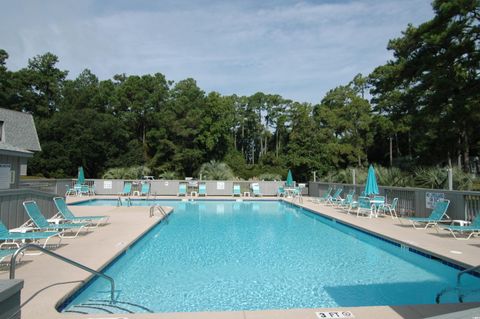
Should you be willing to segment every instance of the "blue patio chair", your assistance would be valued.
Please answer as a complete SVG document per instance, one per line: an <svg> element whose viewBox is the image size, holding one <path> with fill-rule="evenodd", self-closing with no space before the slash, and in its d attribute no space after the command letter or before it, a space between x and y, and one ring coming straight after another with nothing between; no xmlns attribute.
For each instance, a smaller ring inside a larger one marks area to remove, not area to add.
<svg viewBox="0 0 480 319"><path fill-rule="evenodd" d="M241 196L241 186L238 184L234 184L233 187L233 191L232 196Z"/></svg>
<svg viewBox="0 0 480 319"><path fill-rule="evenodd" d="M448 200L441 201L437 201L432 212L429 217L425 218L407 218L412 224L415 229L425 229L431 226L437 226L443 219L445 217L449 218L446 212L448 208L450 201ZM417 224L423 225L426 225L423 227L417 227Z"/></svg>
<svg viewBox="0 0 480 319"><path fill-rule="evenodd" d="M285 197L285 188L283 186L279 186L281 187L278 187L277 192L277 197Z"/></svg>
<svg viewBox="0 0 480 319"><path fill-rule="evenodd" d="M88 185L88 195L92 196L96 195L95 186L93 183L92 185Z"/></svg>
<svg viewBox="0 0 480 319"><path fill-rule="evenodd" d="M301 188L298 186L294 188L292 193L293 197L300 197L302 196L301 192Z"/></svg>
<svg viewBox="0 0 480 319"><path fill-rule="evenodd" d="M148 196L150 192L150 183L146 182L144 182L143 184L142 182L140 194L142 196Z"/></svg>
<svg viewBox="0 0 480 319"><path fill-rule="evenodd" d="M66 185L65 184L66 188L65 196L76 196L77 194L77 192L75 188L70 186L71 185Z"/></svg>
<svg viewBox="0 0 480 319"><path fill-rule="evenodd" d="M132 188L132 183L130 182L126 182L125 181L123 190L121 194L122 195L127 196L131 194Z"/></svg>
<svg viewBox="0 0 480 319"><path fill-rule="evenodd" d="M88 228L95 228L102 224L108 223L109 216L82 216L78 217L74 215L68 207L63 197L55 197L53 200L58 211L58 213L53 217L59 217L68 222L78 223L78 222L90 224L96 224L92 226L89 225Z"/></svg>
<svg viewBox="0 0 480 319"><path fill-rule="evenodd" d="M199 185L198 192L198 196L207 196L206 185L205 183L200 183Z"/></svg>
<svg viewBox="0 0 480 319"><path fill-rule="evenodd" d="M470 239L473 235L480 235L480 214L478 214L472 221L469 225L465 226L460 226L450 225L442 228L449 231L455 239L460 240L466 240Z"/></svg>
<svg viewBox="0 0 480 319"><path fill-rule="evenodd" d="M357 214L357 218L359 215L360 214L364 214L371 218L373 215L374 217L374 207L370 202L370 198L362 196L361 195L358 199Z"/></svg>
<svg viewBox="0 0 480 319"><path fill-rule="evenodd" d="M376 217L378 216L379 208L385 204L385 196L376 195L372 198L370 198L370 203L372 206L374 210L374 213Z"/></svg>
<svg viewBox="0 0 480 319"><path fill-rule="evenodd" d="M91 190L90 186L86 184L82 184L81 186L80 184L80 191L82 195L89 195L91 194Z"/></svg>
<svg viewBox="0 0 480 319"><path fill-rule="evenodd" d="M26 211L30 218L30 220L20 227L30 227L35 230L48 231L63 231L58 235L64 238L76 238L80 232L84 230L88 230L88 224L84 223L61 223L57 224L48 222L48 220L44 217L35 201L24 201L23 205ZM64 232L71 231L76 234L70 236L66 236Z"/></svg>
<svg viewBox="0 0 480 319"><path fill-rule="evenodd" d="M179 186L177 196L186 196L187 194L187 184L183 183L180 183Z"/></svg>
<svg viewBox="0 0 480 319"><path fill-rule="evenodd" d="M398 198L394 198L391 204L385 203L381 205L380 205L378 210L383 212L385 214L389 213L392 218L393 219L398 218L396 211L397 204L398 202Z"/></svg>
<svg viewBox="0 0 480 319"><path fill-rule="evenodd" d="M339 207L344 209L349 207L353 201L354 194L350 192L351 193L347 194L345 198L339 203Z"/></svg>

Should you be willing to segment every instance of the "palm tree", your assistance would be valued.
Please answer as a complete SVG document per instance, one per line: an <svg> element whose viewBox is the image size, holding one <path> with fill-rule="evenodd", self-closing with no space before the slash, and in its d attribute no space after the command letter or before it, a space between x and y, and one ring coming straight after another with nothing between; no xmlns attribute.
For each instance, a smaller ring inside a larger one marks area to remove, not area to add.
<svg viewBox="0 0 480 319"><path fill-rule="evenodd" d="M235 177L233 172L231 168L225 163L212 160L212 161L205 163L201 165L199 173L203 179L210 180L233 180Z"/></svg>

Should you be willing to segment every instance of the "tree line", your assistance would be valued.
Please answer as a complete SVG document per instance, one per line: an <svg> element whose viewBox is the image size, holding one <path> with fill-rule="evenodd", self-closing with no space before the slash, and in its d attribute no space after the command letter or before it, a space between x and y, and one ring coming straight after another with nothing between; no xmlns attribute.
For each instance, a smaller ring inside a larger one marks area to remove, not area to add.
<svg viewBox="0 0 480 319"><path fill-rule="evenodd" d="M100 177L110 168L141 166L149 167L154 175L196 176L202 164L212 161L227 163L237 176L247 179L265 173L285 175L288 168L294 170L296 180L310 180L314 170L318 176L349 167L363 167L372 162L408 170L418 166L455 165L466 170L477 167L480 148L480 0L435 0L432 5L435 15L432 19L418 26L409 25L399 38L390 40L387 47L393 54L393 58L367 76L357 75L350 82L332 89L317 104L293 101L279 95L259 92L250 96L222 95L216 92L204 92L192 77L175 83L160 73L141 75L115 75L112 79L101 80L87 68L74 79L67 79L68 71L58 68L58 57L50 52L30 58L27 66L17 71L7 69L8 52L0 49L0 107L33 113L42 148L29 162L29 174L50 177L75 176L79 165L83 166L88 177Z"/></svg>

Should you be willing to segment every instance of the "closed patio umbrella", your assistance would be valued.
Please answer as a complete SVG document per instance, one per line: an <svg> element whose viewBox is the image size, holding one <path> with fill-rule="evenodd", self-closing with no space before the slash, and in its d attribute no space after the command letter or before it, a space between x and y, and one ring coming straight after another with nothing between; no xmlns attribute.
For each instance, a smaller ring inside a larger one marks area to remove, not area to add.
<svg viewBox="0 0 480 319"><path fill-rule="evenodd" d="M78 173L77 184L80 185L84 184L85 180L84 172L83 167L79 167L78 169Z"/></svg>
<svg viewBox="0 0 480 319"><path fill-rule="evenodd" d="M292 174L290 169L289 168L286 182L286 186L288 187L292 187L294 184Z"/></svg>
<svg viewBox="0 0 480 319"><path fill-rule="evenodd" d="M379 193L379 191L374 169L372 165L370 165L368 172L365 188L365 196L374 195L380 194Z"/></svg>

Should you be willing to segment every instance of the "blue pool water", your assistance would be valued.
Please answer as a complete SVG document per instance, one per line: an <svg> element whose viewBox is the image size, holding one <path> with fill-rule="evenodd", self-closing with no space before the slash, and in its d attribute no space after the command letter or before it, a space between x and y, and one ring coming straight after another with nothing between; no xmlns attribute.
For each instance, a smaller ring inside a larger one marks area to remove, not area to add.
<svg viewBox="0 0 480 319"><path fill-rule="evenodd" d="M447 286L454 286L458 270L341 224L283 202L271 201L207 201L185 202L172 200L158 202L165 206L172 206L175 210L166 223L159 224L106 269L105 273L115 278L117 304L121 309L110 308L110 312L122 312L124 308L134 312L176 312L307 308L322 307L422 304L433 304L436 293ZM110 291L108 282L100 278L93 281L64 307L63 311L101 312L98 300L108 300ZM467 274L462 280L467 285L479 287L480 279ZM115 205L115 201L99 200L79 203L83 205ZM133 201L133 205L151 205L151 202ZM455 302L454 296L447 296L451 302Z"/></svg>

